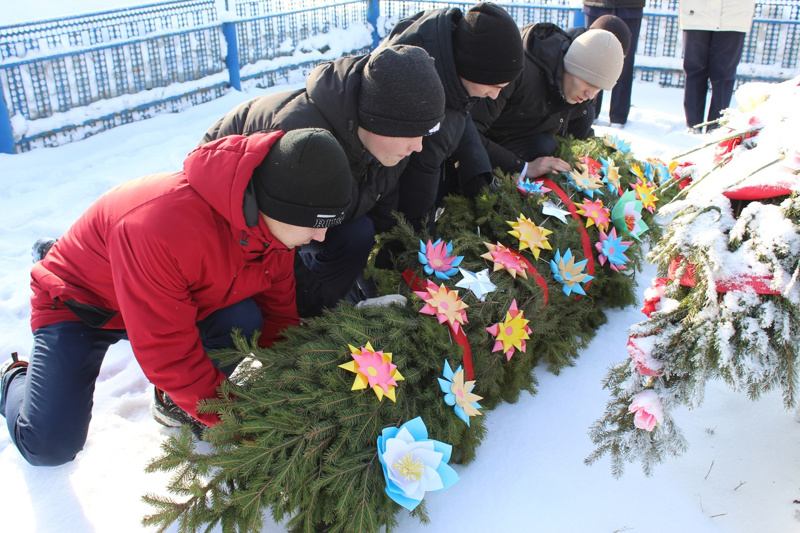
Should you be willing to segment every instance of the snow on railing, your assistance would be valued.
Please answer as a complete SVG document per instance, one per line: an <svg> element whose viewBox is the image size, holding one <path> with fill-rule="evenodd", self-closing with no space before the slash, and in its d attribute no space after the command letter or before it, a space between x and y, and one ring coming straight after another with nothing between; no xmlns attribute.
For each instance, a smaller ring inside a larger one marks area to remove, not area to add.
<svg viewBox="0 0 800 533"><path fill-rule="evenodd" d="M70 142L122 124L181 109L222 96L228 90L251 86L266 87L291 81L301 82L308 71L319 63L345 55L368 52L403 17L428 8L457 7L466 11L475 1L452 2L437 0L179 0L172 2L10 26L0 28L0 152L12 153ZM800 34L800 8L795 1L776 0L758 2L752 30L748 35L737 78L777 81L796 75ZM677 0L648 0L636 58L637 77L669 86L683 86L682 40L677 21ZM584 24L581 3L574 0L538 0L526 2L499 2L520 25L549 21L564 27Z"/></svg>

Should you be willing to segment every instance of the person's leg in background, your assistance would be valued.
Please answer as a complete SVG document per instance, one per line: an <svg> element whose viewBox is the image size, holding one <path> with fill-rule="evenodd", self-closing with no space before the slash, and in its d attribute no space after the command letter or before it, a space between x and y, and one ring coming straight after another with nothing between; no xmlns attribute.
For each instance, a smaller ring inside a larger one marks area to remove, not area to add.
<svg viewBox="0 0 800 533"><path fill-rule="evenodd" d="M709 49L709 62L708 75L711 85L711 98L707 118L708 122L716 120L721 116L723 110L728 108L732 99L737 67L741 59L744 45L745 32L721 31L712 33ZM708 131L715 129L718 125L714 124L707 127Z"/></svg>
<svg viewBox="0 0 800 533"><path fill-rule="evenodd" d="M709 49L713 32L701 30L683 30L683 43L684 53L683 66L685 74L684 101L684 108L687 127L691 128L704 122L705 110L708 89L709 69Z"/></svg>
<svg viewBox="0 0 800 533"><path fill-rule="evenodd" d="M631 34L630 46L624 60L623 67L620 77L617 82L611 93L609 117L611 123L624 125L627 122L631 106L632 89L634 74L634 65L642 18L626 18L621 20L623 20L630 30Z"/></svg>

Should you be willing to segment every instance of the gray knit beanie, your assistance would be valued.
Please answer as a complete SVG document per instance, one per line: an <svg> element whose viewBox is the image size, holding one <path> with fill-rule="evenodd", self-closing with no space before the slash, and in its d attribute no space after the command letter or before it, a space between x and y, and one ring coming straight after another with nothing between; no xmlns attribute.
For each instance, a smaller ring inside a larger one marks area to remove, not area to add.
<svg viewBox="0 0 800 533"><path fill-rule="evenodd" d="M392 45L373 52L363 71L358 101L358 112L359 126L375 134L390 137L416 137L429 135L436 131L444 117L445 103L444 88L435 67L434 60L423 48L407 45Z"/></svg>
<svg viewBox="0 0 800 533"><path fill-rule="evenodd" d="M295 226L315 228L325 228L341 224L352 197L352 176L346 156L340 144L329 131L317 128L304 128L290 131L274 144L262 163L254 170L252 182L259 211L276 220Z"/></svg>
<svg viewBox="0 0 800 533"><path fill-rule="evenodd" d="M622 71L624 59L621 42L610 32L598 29L590 29L573 40L564 58L564 67L565 71L600 89L607 90L613 89Z"/></svg>

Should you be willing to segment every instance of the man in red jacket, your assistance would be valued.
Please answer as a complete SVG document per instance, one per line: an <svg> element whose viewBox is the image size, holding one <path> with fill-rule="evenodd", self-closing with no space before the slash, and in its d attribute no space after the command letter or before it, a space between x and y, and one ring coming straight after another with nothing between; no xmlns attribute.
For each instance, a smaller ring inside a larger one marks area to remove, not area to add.
<svg viewBox="0 0 800 533"><path fill-rule="evenodd" d="M206 351L233 346L230 330L237 327L247 339L260 329L259 345L268 346L277 340L283 328L298 324L293 269L295 247L324 239L328 228L340 224L351 201L351 177L347 159L337 140L326 130L311 128L222 138L194 150L186 159L183 171L152 175L123 183L100 197L32 268L31 316L34 344L29 363L13 357L0 371L0 413L6 418L10 436L28 463L50 467L71 461L86 442L95 383L107 348L122 339L129 339L134 354L147 378L161 391L157 410L163 424L180 425L180 415L208 426L219 421L214 413L197 413L198 401L217 397L218 388L234 368L217 368Z"/></svg>

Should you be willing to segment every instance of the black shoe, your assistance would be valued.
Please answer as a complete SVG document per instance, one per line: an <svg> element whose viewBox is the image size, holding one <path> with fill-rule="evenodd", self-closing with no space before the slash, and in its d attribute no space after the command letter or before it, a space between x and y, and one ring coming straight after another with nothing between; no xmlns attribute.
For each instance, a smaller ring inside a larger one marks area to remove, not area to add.
<svg viewBox="0 0 800 533"><path fill-rule="evenodd" d="M36 241L33 246L31 252L33 263L35 263L42 260L53 245L55 244L56 240L51 238L44 238Z"/></svg>
<svg viewBox="0 0 800 533"><path fill-rule="evenodd" d="M28 366L28 362L19 359L17 352L13 352L10 359L4 362L0 367L0 414L5 415L5 406L7 390L13 378L20 374L24 375L27 371Z"/></svg>
<svg viewBox="0 0 800 533"><path fill-rule="evenodd" d="M167 427L180 427L184 425L189 425L191 429L198 439L202 439L206 426L195 419L174 403L168 395L156 387L154 391L154 398L151 407L151 412L155 420L159 423Z"/></svg>

